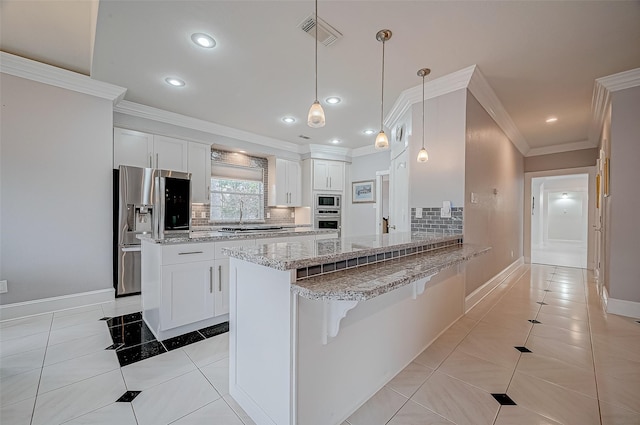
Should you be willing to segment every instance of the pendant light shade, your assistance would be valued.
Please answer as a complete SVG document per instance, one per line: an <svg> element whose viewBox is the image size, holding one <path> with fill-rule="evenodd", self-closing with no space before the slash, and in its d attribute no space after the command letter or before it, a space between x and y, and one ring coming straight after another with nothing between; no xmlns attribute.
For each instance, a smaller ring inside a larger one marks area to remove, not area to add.
<svg viewBox="0 0 640 425"><path fill-rule="evenodd" d="M425 96L424 92L425 84L425 77L430 73L430 69L426 68L418 70L417 75L422 77L422 147L419 152L417 157L417 161L423 163L428 161L429 157L426 149L425 148Z"/></svg>
<svg viewBox="0 0 640 425"><path fill-rule="evenodd" d="M316 128L323 127L325 124L325 116L324 111L318 100L318 0L315 0L315 99L309 110L307 123L309 127Z"/></svg>
<svg viewBox="0 0 640 425"><path fill-rule="evenodd" d="M385 42L390 39L392 35L391 31L387 29L384 29L377 32L376 39L382 43L382 67L381 100L380 123L380 131L377 136L375 142L375 148L379 150L386 149L389 147L389 143L388 138L384 132L383 123L384 97L384 73L385 55L384 57L385 49Z"/></svg>
<svg viewBox="0 0 640 425"><path fill-rule="evenodd" d="M323 127L325 124L325 117L323 109L319 102L320 101L315 100L310 109L308 115L308 121L307 123L310 127L315 128Z"/></svg>

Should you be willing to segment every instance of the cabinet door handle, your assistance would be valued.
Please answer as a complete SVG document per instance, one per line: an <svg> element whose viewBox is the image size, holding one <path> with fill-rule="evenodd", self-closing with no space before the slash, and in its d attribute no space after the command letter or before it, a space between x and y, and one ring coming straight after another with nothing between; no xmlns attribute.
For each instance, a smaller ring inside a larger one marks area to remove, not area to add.
<svg viewBox="0 0 640 425"><path fill-rule="evenodd" d="M202 251L193 251L189 252L179 252L178 255L186 255L197 254L201 254L204 252Z"/></svg>
<svg viewBox="0 0 640 425"><path fill-rule="evenodd" d="M210 293L213 293L213 267L210 267Z"/></svg>
<svg viewBox="0 0 640 425"><path fill-rule="evenodd" d="M218 289L220 293L222 290L222 267L220 264L218 267Z"/></svg>
<svg viewBox="0 0 640 425"><path fill-rule="evenodd" d="M207 200L210 200L210 186L211 185L207 186Z"/></svg>
<svg viewBox="0 0 640 425"><path fill-rule="evenodd" d="M329 177L329 187L332 187L332 177Z"/></svg>
<svg viewBox="0 0 640 425"><path fill-rule="evenodd" d="M160 154L156 153L156 168L159 168L159 155Z"/></svg>
<svg viewBox="0 0 640 425"><path fill-rule="evenodd" d="M149 167L152 168L153 168L152 155L153 154L149 154Z"/></svg>

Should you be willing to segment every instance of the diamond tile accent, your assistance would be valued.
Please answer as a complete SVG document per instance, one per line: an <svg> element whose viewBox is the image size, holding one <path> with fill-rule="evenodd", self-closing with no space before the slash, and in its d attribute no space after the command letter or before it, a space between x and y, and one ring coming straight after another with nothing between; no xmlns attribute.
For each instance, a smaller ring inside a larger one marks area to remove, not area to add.
<svg viewBox="0 0 640 425"><path fill-rule="evenodd" d="M517 405L507 394L501 393L492 393L491 395L498 401L500 405Z"/></svg>
<svg viewBox="0 0 640 425"><path fill-rule="evenodd" d="M115 402L132 402L141 392L142 391L127 391Z"/></svg>
<svg viewBox="0 0 640 425"><path fill-rule="evenodd" d="M515 346L514 348L523 353L531 353L532 351L527 348L528 347L520 346Z"/></svg>
<svg viewBox="0 0 640 425"><path fill-rule="evenodd" d="M544 305L549 305L547 303L540 301L542 302L537 302L537 304Z"/></svg>

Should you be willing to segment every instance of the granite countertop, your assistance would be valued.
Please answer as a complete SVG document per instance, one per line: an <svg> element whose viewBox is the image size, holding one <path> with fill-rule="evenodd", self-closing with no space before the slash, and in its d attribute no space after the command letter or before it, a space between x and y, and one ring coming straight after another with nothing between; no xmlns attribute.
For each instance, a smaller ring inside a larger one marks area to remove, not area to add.
<svg viewBox="0 0 640 425"><path fill-rule="evenodd" d="M143 241L166 245L173 244L198 243L212 242L228 240L259 239L263 238L292 236L326 234L336 233L336 230L314 229L310 227L300 227L295 226L291 227L284 227L280 230L268 230L262 231L258 230L247 232L224 232L213 230L202 230L179 234L165 235L165 238L155 238L150 234L137 235L137 238Z"/></svg>
<svg viewBox="0 0 640 425"><path fill-rule="evenodd" d="M462 235L449 233L402 233L398 233L361 237L338 238L314 241L298 241L287 243L258 244L258 246L230 248L223 248L223 252L231 257L262 265L279 270L292 270L321 264L346 260L358 257L373 255L387 252L391 250L405 250L429 244L462 240Z"/></svg>
<svg viewBox="0 0 640 425"><path fill-rule="evenodd" d="M364 301L386 293L415 281L435 274L446 268L457 265L477 256L488 252L491 248L465 244L440 249L433 252L426 252L407 256L378 263L321 275L297 281L291 285L292 291L307 299L318 300L335 300Z"/></svg>

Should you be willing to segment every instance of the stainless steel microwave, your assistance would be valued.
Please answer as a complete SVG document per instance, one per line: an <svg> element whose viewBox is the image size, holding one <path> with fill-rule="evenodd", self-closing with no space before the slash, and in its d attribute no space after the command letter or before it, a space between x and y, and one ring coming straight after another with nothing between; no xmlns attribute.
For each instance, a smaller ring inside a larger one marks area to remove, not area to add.
<svg viewBox="0 0 640 425"><path fill-rule="evenodd" d="M316 196L315 209L322 208L341 208L341 195L333 195L317 194Z"/></svg>

